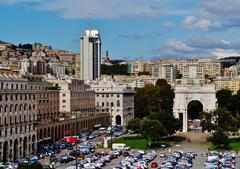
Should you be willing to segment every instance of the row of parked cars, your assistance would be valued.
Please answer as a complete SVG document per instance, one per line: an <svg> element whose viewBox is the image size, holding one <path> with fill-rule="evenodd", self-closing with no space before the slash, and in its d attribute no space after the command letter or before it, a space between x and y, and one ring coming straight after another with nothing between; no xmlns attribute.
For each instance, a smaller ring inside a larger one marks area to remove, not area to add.
<svg viewBox="0 0 240 169"><path fill-rule="evenodd" d="M172 153L167 154L163 153L160 153L159 156L160 158L164 158L163 162L159 165L158 162L153 161L158 154L153 150L149 151L145 151L141 150L139 151L134 151L128 154L130 155L125 158L125 159L121 161L119 165L116 166L112 169L147 169L148 167L162 169L189 169L193 164L193 160L195 159L196 155L195 153L191 152L187 152L185 153L181 151L176 151Z"/></svg>
<svg viewBox="0 0 240 169"><path fill-rule="evenodd" d="M96 149L96 147L93 143L89 142L86 142L84 143L79 146L78 146L77 150L72 150L64 155L63 155L58 159L53 157L53 158L54 159L50 158L50 161L53 162L67 163L71 161L75 160L75 158L79 158L77 159L80 160L84 159L84 156L90 154L90 153L94 153Z"/></svg>
<svg viewBox="0 0 240 169"><path fill-rule="evenodd" d="M163 154L165 155L160 154L160 157L165 157L165 159L160 166L160 168L158 169L188 169L192 167L193 165L193 160L196 158L197 154L193 152L188 152L178 151L180 150L167 154Z"/></svg>
<svg viewBox="0 0 240 169"><path fill-rule="evenodd" d="M140 150L139 151L135 151L129 152L127 157L119 163L120 164L116 166L112 169L146 169L148 168L148 164L157 156L156 152L154 150L150 151L146 151Z"/></svg>
<svg viewBox="0 0 240 169"><path fill-rule="evenodd" d="M207 158L205 164L205 169L236 169L236 155L234 153L226 152L221 152L211 151L207 156Z"/></svg>
<svg viewBox="0 0 240 169"><path fill-rule="evenodd" d="M100 169L105 166L113 160L117 158L121 155L122 155L122 151L120 150L112 150L114 151L106 152L97 152L91 155L88 155L85 159L78 161L78 169L83 169L81 168L88 169ZM65 169L74 169L76 168L75 165L67 168Z"/></svg>

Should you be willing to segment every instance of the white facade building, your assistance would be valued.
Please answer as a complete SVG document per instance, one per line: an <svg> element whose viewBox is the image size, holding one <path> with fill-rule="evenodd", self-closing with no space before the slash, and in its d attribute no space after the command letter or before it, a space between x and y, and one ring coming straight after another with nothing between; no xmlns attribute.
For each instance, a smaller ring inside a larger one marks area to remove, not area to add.
<svg viewBox="0 0 240 169"><path fill-rule="evenodd" d="M98 110L103 112L105 111L110 112L110 113L112 117L112 125L117 125L126 126L130 120L134 118L134 92L132 88L114 81L95 81L90 84L92 89L96 92L95 96L95 100L96 106Z"/></svg>
<svg viewBox="0 0 240 169"><path fill-rule="evenodd" d="M152 76L155 78L161 79L165 79L166 81L170 83L174 83L174 82L176 79L176 69L173 65L169 64L155 64L152 68Z"/></svg>
<svg viewBox="0 0 240 169"><path fill-rule="evenodd" d="M95 80L100 78L101 74L100 70L101 68L101 42L100 35L98 30L85 30L84 35L80 40L80 50L81 54L80 61L80 79L83 80Z"/></svg>
<svg viewBox="0 0 240 169"><path fill-rule="evenodd" d="M29 60L26 58L19 60L18 63L18 68L19 72L23 74L27 72L28 72L29 64Z"/></svg>
<svg viewBox="0 0 240 169"><path fill-rule="evenodd" d="M58 78L65 76L65 66L63 64L50 62L49 64L48 62L49 67L52 71L53 75Z"/></svg>

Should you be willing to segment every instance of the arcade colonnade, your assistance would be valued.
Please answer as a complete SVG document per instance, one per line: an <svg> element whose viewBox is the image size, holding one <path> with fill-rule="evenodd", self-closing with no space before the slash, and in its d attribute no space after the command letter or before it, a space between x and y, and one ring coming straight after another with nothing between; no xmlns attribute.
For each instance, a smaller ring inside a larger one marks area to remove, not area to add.
<svg viewBox="0 0 240 169"><path fill-rule="evenodd" d="M188 130L188 113L187 109L188 105L190 102L195 100L201 102L203 106L203 111L205 112L209 112L215 110L217 107L217 102L215 85L177 85L174 90L175 94L173 110L173 114L175 118L180 118L182 115L183 125L183 132L187 132Z"/></svg>

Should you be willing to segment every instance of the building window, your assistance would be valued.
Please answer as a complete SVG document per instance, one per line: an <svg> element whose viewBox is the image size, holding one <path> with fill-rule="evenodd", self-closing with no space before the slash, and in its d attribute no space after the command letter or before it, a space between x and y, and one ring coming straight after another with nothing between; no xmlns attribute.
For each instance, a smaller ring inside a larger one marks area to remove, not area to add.
<svg viewBox="0 0 240 169"><path fill-rule="evenodd" d="M102 97L104 97L104 94L102 94Z"/></svg>
<svg viewBox="0 0 240 169"><path fill-rule="evenodd" d="M102 106L104 106L104 102L102 102Z"/></svg>
<svg viewBox="0 0 240 169"><path fill-rule="evenodd" d="M67 95L64 93L63 96L64 97Z"/></svg>
<svg viewBox="0 0 240 169"><path fill-rule="evenodd" d="M117 107L120 107L120 100L117 100Z"/></svg>
<svg viewBox="0 0 240 169"><path fill-rule="evenodd" d="M118 93L117 95L118 99L120 96Z"/></svg>
<svg viewBox="0 0 240 169"><path fill-rule="evenodd" d="M109 106L109 102L105 103L108 105L106 106Z"/></svg>
<svg viewBox="0 0 240 169"><path fill-rule="evenodd" d="M113 101L112 103L111 101L111 107L115 106L114 105Z"/></svg>
<svg viewBox="0 0 240 169"><path fill-rule="evenodd" d="M66 100L63 100L63 103L66 103Z"/></svg>
<svg viewBox="0 0 240 169"><path fill-rule="evenodd" d="M106 96L107 97L109 97L108 93Z"/></svg>
<svg viewBox="0 0 240 169"><path fill-rule="evenodd" d="M99 106L99 102L97 102L97 106Z"/></svg>

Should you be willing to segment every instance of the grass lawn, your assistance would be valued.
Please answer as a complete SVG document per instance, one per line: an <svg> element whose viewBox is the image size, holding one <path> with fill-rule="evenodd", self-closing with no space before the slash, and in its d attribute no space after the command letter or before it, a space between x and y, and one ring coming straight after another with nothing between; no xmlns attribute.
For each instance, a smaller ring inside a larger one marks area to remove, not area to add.
<svg viewBox="0 0 240 169"><path fill-rule="evenodd" d="M230 139L229 140L229 147L225 150L232 150L236 151L236 150L240 151L240 138L232 138ZM211 149L216 150L224 150L226 149L219 148L215 146L211 145Z"/></svg>
<svg viewBox="0 0 240 169"><path fill-rule="evenodd" d="M114 140L113 143L124 143L128 146L133 149L147 149L158 148L162 148L161 145L166 145L164 146L169 147L172 143L173 141L166 139L164 139L155 143L156 144L150 147L148 145L148 141L144 138L140 136L127 136L125 137L121 137Z"/></svg>
<svg viewBox="0 0 240 169"><path fill-rule="evenodd" d="M240 138L233 138L235 139L230 139L230 145L229 143L230 150L240 150Z"/></svg>

